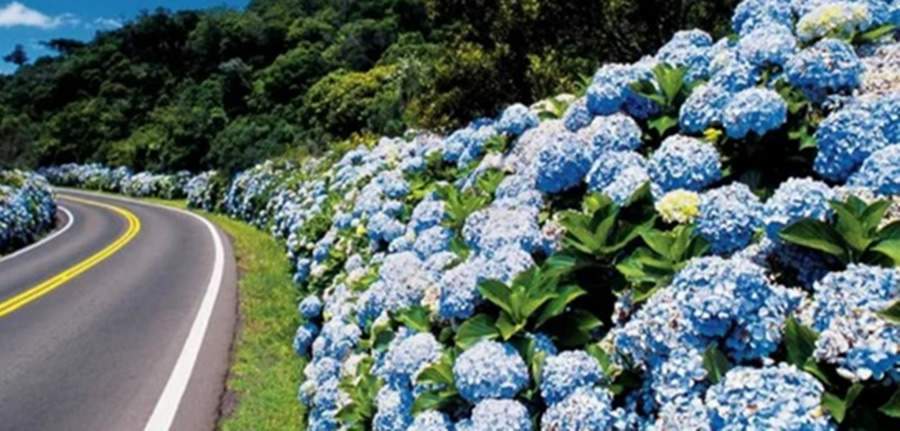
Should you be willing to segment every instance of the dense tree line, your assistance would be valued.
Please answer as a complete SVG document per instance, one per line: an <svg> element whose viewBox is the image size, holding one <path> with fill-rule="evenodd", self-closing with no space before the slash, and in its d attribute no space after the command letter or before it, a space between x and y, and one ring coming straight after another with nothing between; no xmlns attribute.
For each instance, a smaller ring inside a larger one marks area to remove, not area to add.
<svg viewBox="0 0 900 431"><path fill-rule="evenodd" d="M698 26L720 36L727 27L727 16L735 1L573 0L253 0L245 11L224 10L170 12L162 9L144 13L120 29L99 33L93 41L53 40L44 43L58 54L21 66L15 74L0 78L0 166L96 161L162 171L209 168L240 169L260 159L292 151L317 152L336 139L362 132L393 135L409 127L446 128L482 115L494 115L499 107L514 101L528 102L577 87L581 79L605 61L630 61L662 44L677 29ZM13 52L8 60L23 60Z"/></svg>

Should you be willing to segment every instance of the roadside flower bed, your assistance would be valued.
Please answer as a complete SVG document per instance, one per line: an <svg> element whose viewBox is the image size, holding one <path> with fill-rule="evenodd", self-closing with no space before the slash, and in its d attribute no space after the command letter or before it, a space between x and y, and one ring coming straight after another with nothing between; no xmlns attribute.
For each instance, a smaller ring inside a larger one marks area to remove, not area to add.
<svg viewBox="0 0 900 431"><path fill-rule="evenodd" d="M894 26L900 22L897 2L746 0L737 5L733 20L735 36L716 41L699 30L681 31L655 54L632 64L603 65L583 93L530 106L516 105L443 136L420 132L369 141L302 162L268 161L233 177L225 188L219 175L207 172L186 182L192 207L216 209L265 229L284 241L302 297L294 350L310 358L297 397L308 409L308 429L445 430L891 429L900 426L900 129L900 50ZM98 169L112 182L115 169L73 167L48 176L53 181L108 183L91 178Z"/></svg>
<svg viewBox="0 0 900 431"><path fill-rule="evenodd" d="M56 209L55 197L48 182L41 176L34 174L16 170L10 171L0 171L0 255L8 253L33 242L52 229L55 223Z"/></svg>

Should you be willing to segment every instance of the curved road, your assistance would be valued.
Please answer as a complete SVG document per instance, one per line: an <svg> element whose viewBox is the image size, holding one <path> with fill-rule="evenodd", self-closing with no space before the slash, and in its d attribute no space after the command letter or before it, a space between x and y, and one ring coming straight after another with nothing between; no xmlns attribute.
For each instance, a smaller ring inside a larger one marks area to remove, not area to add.
<svg viewBox="0 0 900 431"><path fill-rule="evenodd" d="M71 216L62 211L61 224L72 224L54 237L22 253L0 260L0 430L201 430L214 429L224 385L236 315L236 271L227 238L202 219L183 212L109 197L66 190L59 192L59 203ZM25 301L41 286L53 289L33 300ZM130 212L137 220L125 218Z"/></svg>

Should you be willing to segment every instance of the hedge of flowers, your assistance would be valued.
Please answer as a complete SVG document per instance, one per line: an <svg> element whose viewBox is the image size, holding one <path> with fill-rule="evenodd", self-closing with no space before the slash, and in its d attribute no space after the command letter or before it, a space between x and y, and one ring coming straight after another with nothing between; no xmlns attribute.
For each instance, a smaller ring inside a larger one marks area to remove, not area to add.
<svg viewBox="0 0 900 431"><path fill-rule="evenodd" d="M300 162L268 161L225 181L213 172L187 181L191 206L222 211L272 232L285 243L302 298L297 307L302 320L292 344L297 353L309 358L298 393L309 429L438 430L771 430L896 429L900 424L900 88L899 3L895 1L745 0L735 10L732 36L716 41L700 30L679 32L658 52L635 63L603 65L581 95L559 97L530 106L512 105L495 118L478 119L444 137L415 131L401 138L383 138Z"/></svg>
<svg viewBox="0 0 900 431"><path fill-rule="evenodd" d="M155 197L167 199L185 198L187 189L186 184L193 178L188 171L181 171L174 174L156 174L148 172L132 173L130 169L123 167L112 168L99 164L79 165L75 163L41 168L38 172L44 176L55 185L77 187L101 191L121 193L132 197Z"/></svg>
<svg viewBox="0 0 900 431"><path fill-rule="evenodd" d="M0 171L0 255L4 254L31 243L53 228L55 222L56 210L55 197L48 182L42 176L17 170L10 171Z"/></svg>

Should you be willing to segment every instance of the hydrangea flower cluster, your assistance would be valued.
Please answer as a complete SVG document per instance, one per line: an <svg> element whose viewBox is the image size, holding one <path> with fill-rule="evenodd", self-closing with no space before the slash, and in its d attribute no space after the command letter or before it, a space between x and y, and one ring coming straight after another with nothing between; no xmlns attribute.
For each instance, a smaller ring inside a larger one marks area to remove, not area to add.
<svg viewBox="0 0 900 431"><path fill-rule="evenodd" d="M501 399L513 398L529 384L528 370L524 361L512 345L489 341L481 341L463 352L456 360L453 366L453 372L457 388L461 396L467 400L474 402L492 398Z"/></svg>
<svg viewBox="0 0 900 431"><path fill-rule="evenodd" d="M39 175L20 171L0 171L0 254L7 253L32 242L48 231L54 226L57 208L54 194L45 178Z"/></svg>
<svg viewBox="0 0 900 431"><path fill-rule="evenodd" d="M778 93L769 89L753 88L738 92L725 107L723 118L723 124L729 137L736 139L742 139L752 132L757 136L764 136L767 132L780 128L787 120L787 105Z"/></svg>
<svg viewBox="0 0 900 431"><path fill-rule="evenodd" d="M739 183L734 183L729 185L710 190L701 195L697 223L697 232L708 241L713 252L717 254L728 254L744 248L750 243L756 230L762 225L763 218L763 206L759 199L746 185Z"/></svg>
<svg viewBox="0 0 900 431"><path fill-rule="evenodd" d="M658 150L651 156L648 165L648 172L654 184L663 192L680 189L700 191L721 178L721 165L718 152L713 146L700 140L684 136L677 135L665 139Z"/></svg>

